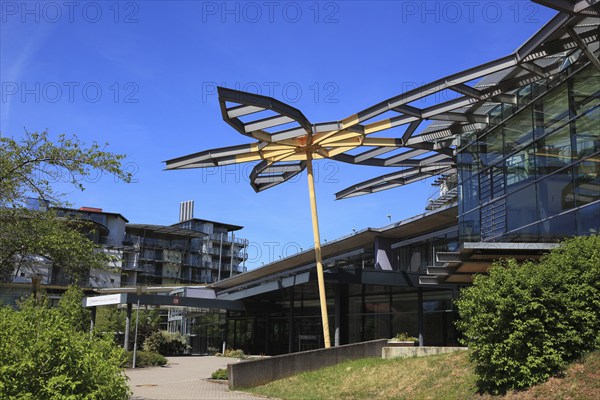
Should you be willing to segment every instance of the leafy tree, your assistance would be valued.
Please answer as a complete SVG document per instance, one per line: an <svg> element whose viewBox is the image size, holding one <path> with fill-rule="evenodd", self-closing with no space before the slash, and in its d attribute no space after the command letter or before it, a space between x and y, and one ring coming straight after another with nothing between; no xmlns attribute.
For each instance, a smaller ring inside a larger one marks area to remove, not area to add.
<svg viewBox="0 0 600 400"><path fill-rule="evenodd" d="M125 331L126 310L115 306L105 306L97 308L95 327L96 332L113 334L118 341L122 341L122 337L118 337L115 333L120 333ZM147 338L153 333L160 330L160 314L158 309L152 309L148 310L140 309L139 313L138 336L138 348L140 348ZM132 319L130 329L130 339L129 348L133 348L135 328L136 311L134 310L132 314Z"/></svg>
<svg viewBox="0 0 600 400"><path fill-rule="evenodd" d="M75 281L85 279L86 275L90 268L102 269L110 259L106 254L95 251L97 246L82 233L84 222L67 224L64 219L58 218L53 211L41 212L19 208L15 209L0 209L0 275L1 281L11 281L13 276L18 276L19 272L27 268L44 263L53 265L63 271Z"/></svg>
<svg viewBox="0 0 600 400"><path fill-rule="evenodd" d="M72 326L72 313L64 313L66 306L57 308L49 308L44 304L37 303L31 298L20 305L20 311L7 306L0 308L0 399L70 399L111 400L128 399L130 392L127 381L120 367L125 360L125 352L115 345L110 337L95 337Z"/></svg>
<svg viewBox="0 0 600 400"><path fill-rule="evenodd" d="M460 317L457 326L464 334L464 344L469 345L480 387L485 392L502 393L512 389L524 389L543 381L563 370L567 364L591 350L600 348L600 236L589 236L567 240L560 247L544 257L538 262L526 262L521 265L512 260L497 264L490 269L489 274L475 277L473 286L463 290L457 304Z"/></svg>
<svg viewBox="0 0 600 400"><path fill-rule="evenodd" d="M96 171L107 172L126 182L130 182L132 175L123 170L122 161L126 156L105 151L107 144L103 146L95 143L88 146L74 136L59 135L56 142L51 141L47 132L37 133L26 132L20 141L6 137L0 137L0 206L7 207L13 207L24 204L25 199L33 195L43 200L49 201L54 205L62 205L60 198L65 195L55 191L52 182L60 178L81 190L85 189L83 182Z"/></svg>
<svg viewBox="0 0 600 400"><path fill-rule="evenodd" d="M17 275L24 267L39 264L41 260L51 264L65 275L75 280L84 279L90 268L104 268L108 260L107 255L94 251L96 246L84 235L91 230L84 222L65 218L60 218L52 211L34 211L23 208L28 197L35 196L53 206L62 206L67 205L61 199L64 195L56 192L52 183L61 179L84 191L83 182L95 173L110 173L125 182L131 182L131 174L123 170L122 161L125 156L111 153L96 143L88 145L78 140L75 136L69 137L60 134L54 143L46 132L38 133L26 132L20 141L5 137L0 137L0 281L10 281L15 270Z"/></svg>
<svg viewBox="0 0 600 400"><path fill-rule="evenodd" d="M70 286L66 292L62 294L58 304L59 311L62 315L70 324L76 330L83 332L89 331L91 319L91 311L82 305L85 295L79 286Z"/></svg>

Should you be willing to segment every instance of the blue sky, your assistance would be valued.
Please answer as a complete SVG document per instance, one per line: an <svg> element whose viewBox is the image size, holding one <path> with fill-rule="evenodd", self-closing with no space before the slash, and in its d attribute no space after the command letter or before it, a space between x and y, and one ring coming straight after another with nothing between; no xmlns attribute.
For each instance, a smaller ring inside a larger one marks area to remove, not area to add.
<svg viewBox="0 0 600 400"><path fill-rule="evenodd" d="M170 224L177 221L179 201L196 200L195 216L246 226L240 234L253 242L247 267L254 267L313 245L305 175L256 195L247 181L251 166L242 165L210 170L164 171L162 161L192 152L250 142L222 121L216 93L216 85L271 95L298 108L313 122L339 120L387 98L452 73L498 58L515 50L554 15L553 11L526 1L430 1L426 2L360 1L317 2L313 1L234 2L208 1L131 1L27 2L2 0L0 36L0 134L18 138L25 130L75 134L85 142L109 143L109 151L127 154L126 168L134 173L135 182L128 185L106 176L92 178L84 192L69 190L68 200L75 206L93 206L121 213L133 223ZM334 193L362 180L393 171L389 169L354 166L319 160L315 165L322 239L332 240L369 226L376 227L388 224L388 213L394 222L423 212L427 200L435 191L429 180L369 196L334 201Z"/></svg>

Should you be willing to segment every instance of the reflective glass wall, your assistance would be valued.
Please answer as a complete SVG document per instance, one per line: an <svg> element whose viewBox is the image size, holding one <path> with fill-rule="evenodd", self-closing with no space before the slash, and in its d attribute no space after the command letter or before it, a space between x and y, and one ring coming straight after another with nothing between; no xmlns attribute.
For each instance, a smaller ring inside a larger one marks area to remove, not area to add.
<svg viewBox="0 0 600 400"><path fill-rule="evenodd" d="M566 71L562 79L528 85L517 92L518 105L514 106L500 105L489 114L495 126L475 137L464 136L457 157L459 176L459 228L461 241L502 241L519 242L556 241L566 236L592 234L600 232L600 72L591 66L575 71Z"/></svg>

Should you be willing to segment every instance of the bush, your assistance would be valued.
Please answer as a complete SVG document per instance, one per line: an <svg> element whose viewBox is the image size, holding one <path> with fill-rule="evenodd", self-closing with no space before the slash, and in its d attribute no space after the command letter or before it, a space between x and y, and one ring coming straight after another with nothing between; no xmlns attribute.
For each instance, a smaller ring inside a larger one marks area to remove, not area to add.
<svg viewBox="0 0 600 400"><path fill-rule="evenodd" d="M168 361L165 357L160 354L152 352L142 351L136 351L136 367L161 366L166 365ZM133 355L133 351L129 351L127 354L127 361L123 366L128 368L132 367Z"/></svg>
<svg viewBox="0 0 600 400"><path fill-rule="evenodd" d="M164 331L157 331L148 336L144 342L143 347L143 351L158 353L165 356L182 355L191 348L187 343L187 338L179 333L171 333Z"/></svg>
<svg viewBox="0 0 600 400"><path fill-rule="evenodd" d="M393 337L392 340L399 341L403 341L418 342L419 339L415 337L407 335L409 334L405 332L400 332Z"/></svg>
<svg viewBox="0 0 600 400"><path fill-rule="evenodd" d="M211 378L217 380L228 380L228 370L226 369L219 369L212 373Z"/></svg>
<svg viewBox="0 0 600 400"><path fill-rule="evenodd" d="M239 349L226 349L224 353L217 353L214 355L219 356L227 357L244 359L246 356L243 350Z"/></svg>
<svg viewBox="0 0 600 400"><path fill-rule="evenodd" d="M542 257L539 262L529 262L519 265L513 260L494 265L487 276L476 276L472 287L463 290L457 304L460 318L456 325L464 334L463 342L470 347L480 389L485 392L503 393L511 389L524 389L543 381L563 370L568 363L580 357L586 352L600 347L600 236L574 238L564 242L561 247Z"/></svg>
<svg viewBox="0 0 600 400"><path fill-rule="evenodd" d="M81 398L101 400L129 399L129 388L121 367L125 356L123 350L113 344L112 338L105 336L95 337L73 326L71 317L63 315L60 308L49 308L44 304L36 304L31 298L20 305L20 311L9 307L0 307L0 399L43 399Z"/></svg>

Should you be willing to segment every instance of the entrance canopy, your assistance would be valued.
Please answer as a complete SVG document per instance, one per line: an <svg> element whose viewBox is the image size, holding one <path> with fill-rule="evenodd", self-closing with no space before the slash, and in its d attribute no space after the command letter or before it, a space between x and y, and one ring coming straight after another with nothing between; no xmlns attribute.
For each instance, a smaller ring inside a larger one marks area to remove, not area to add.
<svg viewBox="0 0 600 400"><path fill-rule="evenodd" d="M250 311L254 308L251 303L233 300L227 300L212 298L187 297L166 295L144 294L139 295L131 293L114 294L88 297L83 298L83 307L93 307L117 304L137 304L144 305L157 306L184 307L218 309L234 311Z"/></svg>

